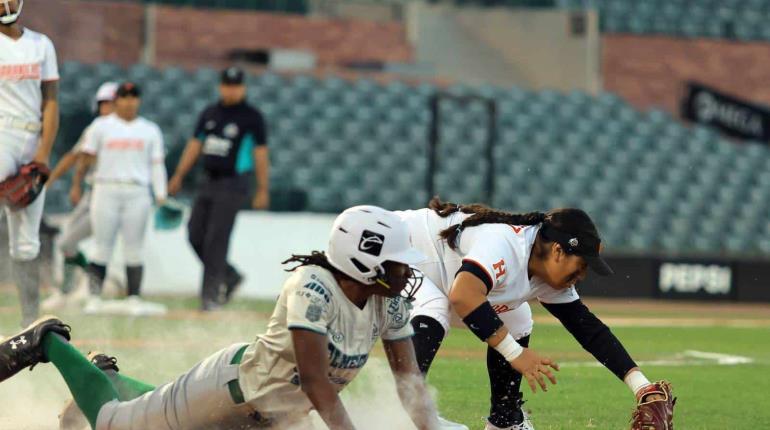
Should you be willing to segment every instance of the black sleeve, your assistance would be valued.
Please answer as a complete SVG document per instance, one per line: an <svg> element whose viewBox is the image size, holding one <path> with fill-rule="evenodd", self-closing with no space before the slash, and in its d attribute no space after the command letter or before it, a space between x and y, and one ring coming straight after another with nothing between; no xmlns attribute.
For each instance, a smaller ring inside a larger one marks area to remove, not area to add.
<svg viewBox="0 0 770 430"><path fill-rule="evenodd" d="M477 264L476 264L469 260L464 260L459 270L455 275L455 277L462 272L468 272L480 279L484 283L486 287L487 293L492 289L494 285L492 280L487 272Z"/></svg>
<svg viewBox="0 0 770 430"><path fill-rule="evenodd" d="M255 146L262 146L267 145L267 132L265 123L263 115L259 111L255 109L253 115L252 121L251 128L255 142L254 141Z"/></svg>
<svg viewBox="0 0 770 430"><path fill-rule="evenodd" d="M580 344L584 349L590 353L601 363L622 380L630 369L635 368L636 364L627 352L621 343L604 323L595 316L579 299L571 303L557 304L541 303L552 315L558 319Z"/></svg>

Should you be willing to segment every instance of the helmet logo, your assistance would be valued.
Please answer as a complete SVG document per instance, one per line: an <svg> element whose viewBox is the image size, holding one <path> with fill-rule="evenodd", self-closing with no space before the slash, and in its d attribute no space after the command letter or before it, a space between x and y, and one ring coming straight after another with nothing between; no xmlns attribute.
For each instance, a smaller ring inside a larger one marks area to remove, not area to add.
<svg viewBox="0 0 770 430"><path fill-rule="evenodd" d="M577 238L571 238L568 242L570 246L574 248L578 246L579 244L579 242Z"/></svg>
<svg viewBox="0 0 770 430"><path fill-rule="evenodd" d="M383 245L385 236L368 230L364 230L361 237L358 247L359 251L375 256L379 256L382 250Z"/></svg>

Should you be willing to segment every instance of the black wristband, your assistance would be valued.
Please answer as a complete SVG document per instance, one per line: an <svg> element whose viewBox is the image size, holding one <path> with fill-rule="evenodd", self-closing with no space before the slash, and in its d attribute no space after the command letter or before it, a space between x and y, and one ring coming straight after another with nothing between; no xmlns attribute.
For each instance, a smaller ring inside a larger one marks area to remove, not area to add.
<svg viewBox="0 0 770 430"><path fill-rule="evenodd" d="M474 334L480 339L485 342L504 324L497 315L489 302L486 301L475 309L462 320Z"/></svg>

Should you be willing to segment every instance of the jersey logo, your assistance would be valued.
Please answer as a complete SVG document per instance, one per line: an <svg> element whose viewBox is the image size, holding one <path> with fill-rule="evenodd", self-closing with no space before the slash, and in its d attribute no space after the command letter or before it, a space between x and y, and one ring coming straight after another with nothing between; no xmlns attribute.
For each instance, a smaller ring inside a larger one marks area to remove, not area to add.
<svg viewBox="0 0 770 430"><path fill-rule="evenodd" d="M210 120L205 123L205 129L209 130L213 130L216 126L216 122L214 120Z"/></svg>
<svg viewBox="0 0 770 430"><path fill-rule="evenodd" d="M205 155L217 156L222 157L226 157L229 153L232 146L232 142L228 139L219 138L213 135L209 135L206 139L202 150Z"/></svg>
<svg viewBox="0 0 770 430"><path fill-rule="evenodd" d="M0 79L12 81L31 80L40 80L42 75L41 72L41 66L38 62L33 64L18 64L0 65Z"/></svg>
<svg viewBox="0 0 770 430"><path fill-rule="evenodd" d="M232 139L238 136L239 131L239 127L234 123L229 123L224 127L223 131L223 135L228 138Z"/></svg>
<svg viewBox="0 0 770 430"><path fill-rule="evenodd" d="M119 151L140 151L144 150L145 144L144 140L136 139L114 139L107 141L105 146L107 149Z"/></svg>
<svg viewBox="0 0 770 430"><path fill-rule="evenodd" d="M358 247L359 251L375 256L379 256L382 250L384 242L385 236L368 230L364 230L361 237Z"/></svg>
<svg viewBox="0 0 770 430"><path fill-rule="evenodd" d="M502 305L492 305L492 307L496 314L499 314L511 311L512 310L509 306L505 304L500 304Z"/></svg>
<svg viewBox="0 0 770 430"><path fill-rule="evenodd" d="M506 271L504 259L502 259L498 262L493 264L493 268L495 271L495 280L498 280L506 274Z"/></svg>
<svg viewBox="0 0 770 430"><path fill-rule="evenodd" d="M523 227L519 226L510 225L516 234L519 234L523 229Z"/></svg>

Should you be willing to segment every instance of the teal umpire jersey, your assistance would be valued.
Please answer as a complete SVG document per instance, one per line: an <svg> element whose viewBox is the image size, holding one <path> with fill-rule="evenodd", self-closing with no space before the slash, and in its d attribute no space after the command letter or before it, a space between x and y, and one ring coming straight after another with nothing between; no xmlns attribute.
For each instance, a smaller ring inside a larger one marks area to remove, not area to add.
<svg viewBox="0 0 770 430"><path fill-rule="evenodd" d="M211 178L216 178L240 175L255 170L253 152L255 147L265 145L267 140L264 121L262 113L245 102L235 105L227 106L217 103L205 109L200 116L195 131L195 137L202 142L202 148L204 168Z"/></svg>

